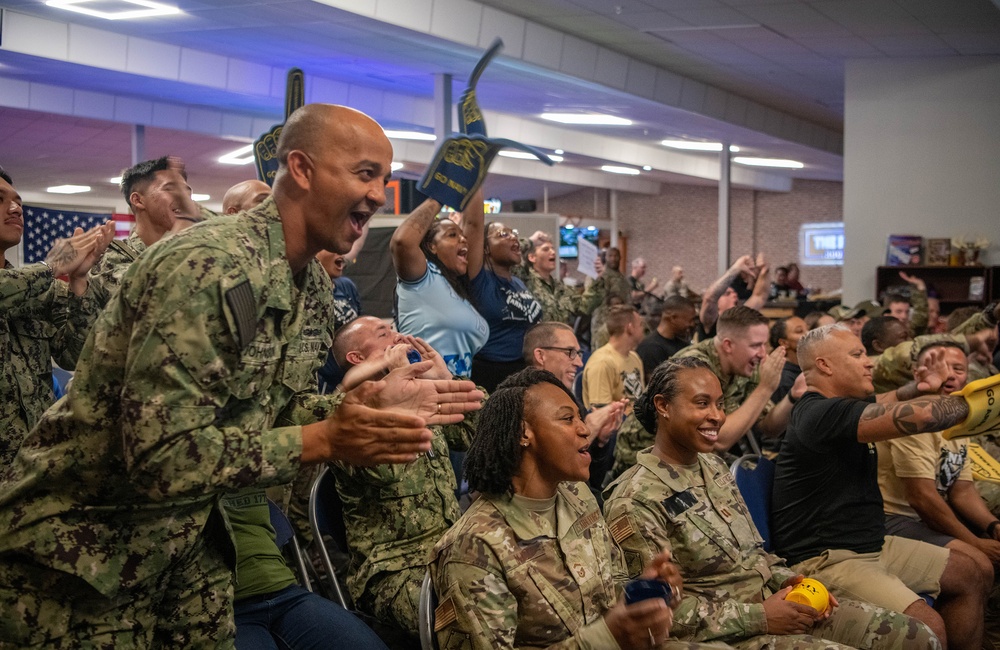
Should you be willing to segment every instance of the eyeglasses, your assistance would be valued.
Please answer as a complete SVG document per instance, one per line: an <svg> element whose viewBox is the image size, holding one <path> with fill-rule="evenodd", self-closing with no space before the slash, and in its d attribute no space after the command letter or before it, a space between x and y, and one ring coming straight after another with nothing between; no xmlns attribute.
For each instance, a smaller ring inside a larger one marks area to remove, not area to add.
<svg viewBox="0 0 1000 650"><path fill-rule="evenodd" d="M515 229L495 229L492 234L500 239L517 239L519 232Z"/></svg>
<svg viewBox="0 0 1000 650"><path fill-rule="evenodd" d="M569 360L573 361L582 356L582 350L574 348L566 347L542 347L539 349L548 350L553 350L560 351L564 353L568 356Z"/></svg>

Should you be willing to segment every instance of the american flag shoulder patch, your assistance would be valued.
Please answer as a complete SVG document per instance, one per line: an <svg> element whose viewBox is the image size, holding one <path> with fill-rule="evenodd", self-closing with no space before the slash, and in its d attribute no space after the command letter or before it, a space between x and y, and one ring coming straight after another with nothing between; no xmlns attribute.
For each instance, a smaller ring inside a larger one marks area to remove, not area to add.
<svg viewBox="0 0 1000 650"><path fill-rule="evenodd" d="M435 610L435 622L434 631L438 632L457 620L457 615L456 610L453 599L454 598L450 597L439 604Z"/></svg>
<svg viewBox="0 0 1000 650"><path fill-rule="evenodd" d="M631 523L627 515L622 515L609 524L609 531L616 543L620 543L632 535L636 532Z"/></svg>
<svg viewBox="0 0 1000 650"><path fill-rule="evenodd" d="M245 280L225 292L225 299L232 313L237 326L238 343L241 350L245 349L252 340L256 332L257 323L255 302L252 289L249 280Z"/></svg>

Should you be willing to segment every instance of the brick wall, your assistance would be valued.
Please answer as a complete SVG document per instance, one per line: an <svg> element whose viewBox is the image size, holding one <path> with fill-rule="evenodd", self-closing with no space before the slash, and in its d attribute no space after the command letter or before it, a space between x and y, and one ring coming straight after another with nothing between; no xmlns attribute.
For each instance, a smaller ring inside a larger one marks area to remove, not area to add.
<svg viewBox="0 0 1000 650"><path fill-rule="evenodd" d="M648 265L647 278L669 279L672 265L680 264L692 289L701 292L716 278L718 187L664 184L662 194L655 196L619 192L617 200L620 230L628 239L628 260L641 256L646 258ZM734 189L731 193L731 259L754 252L763 252L769 261L780 265L797 260L799 225L806 222L842 221L842 184L837 182L796 180L790 193L781 193ZM585 189L549 200L549 212L586 218L609 219L609 190L597 190L595 211L595 189ZM828 291L841 288L841 267L815 267L802 267L801 283Z"/></svg>

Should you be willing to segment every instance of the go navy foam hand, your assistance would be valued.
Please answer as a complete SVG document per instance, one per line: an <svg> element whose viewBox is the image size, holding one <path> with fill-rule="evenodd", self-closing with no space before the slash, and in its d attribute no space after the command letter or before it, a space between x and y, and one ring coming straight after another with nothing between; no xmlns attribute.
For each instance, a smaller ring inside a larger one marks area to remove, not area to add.
<svg viewBox="0 0 1000 650"><path fill-rule="evenodd" d="M476 86L480 77L489 63L503 48L503 40L497 37L477 63L470 77L466 88L461 97L459 104L459 114L461 118L461 133L470 135L474 134L487 135L484 119L476 98Z"/></svg>
<svg viewBox="0 0 1000 650"><path fill-rule="evenodd" d="M550 166L554 164L550 158L537 149L511 140L499 138L491 139L479 134L464 135L454 134L443 142L420 182L419 191L429 197L458 211L464 210L471 197L482 184L485 179L489 166L500 150L506 148L516 148L530 153Z"/></svg>

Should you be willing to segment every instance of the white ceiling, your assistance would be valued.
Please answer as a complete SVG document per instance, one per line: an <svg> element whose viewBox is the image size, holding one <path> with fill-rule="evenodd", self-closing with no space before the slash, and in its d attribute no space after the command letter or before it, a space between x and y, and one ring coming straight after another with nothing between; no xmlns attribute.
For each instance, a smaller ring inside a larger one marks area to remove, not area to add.
<svg viewBox="0 0 1000 650"><path fill-rule="evenodd" d="M560 170L540 172L536 164L501 161L486 190L505 199L541 198L544 176L550 197L588 185L654 192L657 182L714 183L718 164L710 154L673 154L656 144L663 138L728 140L750 154L802 160L807 168L793 172L733 172L736 185L779 189L789 177L841 180L845 61L858 58L981 56L1000 54L1000 9L989 0L367 0L280 1L228 0L179 0L179 16L127 21L106 21L48 7L38 0L0 0L4 12L0 59L0 149L0 163L10 170L23 193L36 193L55 183L91 184L93 200L113 201L117 195L107 179L131 162L131 123L146 123L145 157L172 153L186 158L195 190L219 197L228 186L253 174L251 167L220 166L214 159L283 117L283 70L297 65L306 71L307 98L358 104L388 126L433 128L434 74L451 73L455 99L481 50L498 34L508 46L480 81L480 104L504 118L491 120L490 133L568 152ZM544 110L592 110L630 117L635 125L617 129L542 127L536 115ZM652 165L641 188L593 170L603 162ZM413 173L430 157L430 146L401 145L396 150ZM169 73L159 69L173 57L179 61ZM213 80L211 71L220 64L223 80ZM100 0L104 9L116 0Z"/></svg>

